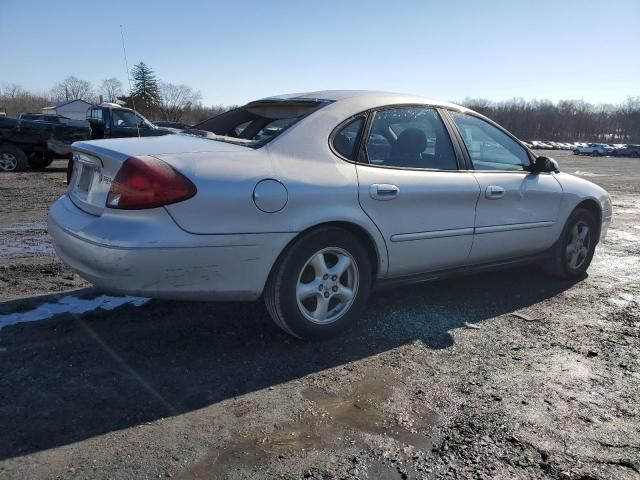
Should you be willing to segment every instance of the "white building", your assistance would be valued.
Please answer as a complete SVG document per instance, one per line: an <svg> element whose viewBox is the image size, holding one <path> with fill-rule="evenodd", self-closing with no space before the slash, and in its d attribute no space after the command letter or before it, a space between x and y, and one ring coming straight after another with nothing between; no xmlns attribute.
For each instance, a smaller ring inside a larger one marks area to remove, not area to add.
<svg viewBox="0 0 640 480"><path fill-rule="evenodd" d="M42 113L47 114L55 114L64 116L76 120L86 120L86 114L88 109L94 105L83 100L76 99L61 102L57 104L42 109Z"/></svg>

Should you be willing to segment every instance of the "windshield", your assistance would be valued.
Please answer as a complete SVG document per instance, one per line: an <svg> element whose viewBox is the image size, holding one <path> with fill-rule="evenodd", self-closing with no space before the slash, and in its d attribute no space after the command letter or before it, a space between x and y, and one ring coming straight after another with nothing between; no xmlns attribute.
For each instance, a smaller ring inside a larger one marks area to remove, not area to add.
<svg viewBox="0 0 640 480"><path fill-rule="evenodd" d="M244 106L226 112L193 126L188 132L218 141L241 144L247 146L257 148L267 143L306 116L326 105L330 101L311 99L270 99L252 102Z"/></svg>

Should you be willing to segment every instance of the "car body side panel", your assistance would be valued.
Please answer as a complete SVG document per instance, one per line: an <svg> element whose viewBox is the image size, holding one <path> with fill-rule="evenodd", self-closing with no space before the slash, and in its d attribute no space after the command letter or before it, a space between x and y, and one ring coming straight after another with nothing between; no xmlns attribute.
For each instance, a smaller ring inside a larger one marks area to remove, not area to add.
<svg viewBox="0 0 640 480"><path fill-rule="evenodd" d="M297 234L315 226L331 222L347 222L364 229L374 242L379 262L376 269L378 275L385 276L387 269L387 253L385 243L376 227L359 206L357 196L357 178L354 165L335 158L326 142L317 146L315 156L311 151L304 157L283 152L272 152L267 147L247 152L217 154L165 155L157 156L171 164L195 183L199 193L191 199L166 207L177 224L188 233L199 234L291 233ZM254 188L263 179L275 179L286 188L286 203L281 210L271 213L267 213L258 208L254 200Z"/></svg>
<svg viewBox="0 0 640 480"><path fill-rule="evenodd" d="M474 241L470 259L472 264L537 253L550 248L556 238L554 227L556 224L563 195L562 187L553 175L545 173L539 174L520 172L480 171L474 173L481 187L481 193L478 202L476 216ZM490 190L495 188L503 188L504 196L492 198Z"/></svg>
<svg viewBox="0 0 640 480"><path fill-rule="evenodd" d="M404 276L447 267L459 266L466 263L472 245L475 210L479 191L478 184L470 172L404 170L363 165L357 165L359 183L359 202L383 234L389 250L389 276ZM399 188L397 197L386 200L374 199L370 193L376 184L388 185Z"/></svg>
<svg viewBox="0 0 640 480"><path fill-rule="evenodd" d="M593 200L600 206L601 212L601 226L600 239L602 240L605 236L612 219L612 210L610 197L604 189L597 185L584 179L568 174L562 172L554 174L555 178L559 181L563 188L564 193L560 207L558 224L555 229L556 239L559 237L566 220L573 210L582 202L586 200Z"/></svg>

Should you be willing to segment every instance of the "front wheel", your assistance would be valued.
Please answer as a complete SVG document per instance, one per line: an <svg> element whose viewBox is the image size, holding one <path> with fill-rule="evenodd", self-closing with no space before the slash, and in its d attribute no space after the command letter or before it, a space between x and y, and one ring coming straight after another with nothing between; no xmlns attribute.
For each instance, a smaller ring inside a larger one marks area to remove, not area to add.
<svg viewBox="0 0 640 480"><path fill-rule="evenodd" d="M23 150L12 145L0 145L0 171L11 172L28 170L28 162L27 157Z"/></svg>
<svg viewBox="0 0 640 480"><path fill-rule="evenodd" d="M308 339L332 336L347 328L359 317L366 304L372 281L372 268L370 259L366 249L358 238L348 231L335 227L328 227L315 230L299 238L285 251L274 268L267 284L264 295L266 307L275 323L285 331L301 339Z"/></svg>
<svg viewBox="0 0 640 480"><path fill-rule="evenodd" d="M558 241L553 249L551 261L545 269L548 273L561 278L571 279L578 278L586 272L593 258L597 241L597 227L595 218L592 212L583 208L576 208L569 217Z"/></svg>

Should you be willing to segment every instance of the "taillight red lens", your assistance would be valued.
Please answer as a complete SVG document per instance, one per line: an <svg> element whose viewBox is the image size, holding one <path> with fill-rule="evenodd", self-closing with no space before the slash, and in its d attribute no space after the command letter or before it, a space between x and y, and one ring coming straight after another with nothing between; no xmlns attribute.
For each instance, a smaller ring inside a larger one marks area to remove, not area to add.
<svg viewBox="0 0 640 480"><path fill-rule="evenodd" d="M178 202L191 198L197 193L196 187L190 180L166 163L153 157L146 156L142 157L132 157L126 160L116 175L112 183L108 194L106 206L111 208L122 209L142 209L153 208Z"/></svg>
<svg viewBox="0 0 640 480"><path fill-rule="evenodd" d="M69 184L72 176L73 171L74 163L73 157L68 160L68 162L66 171L66 175L67 185Z"/></svg>

